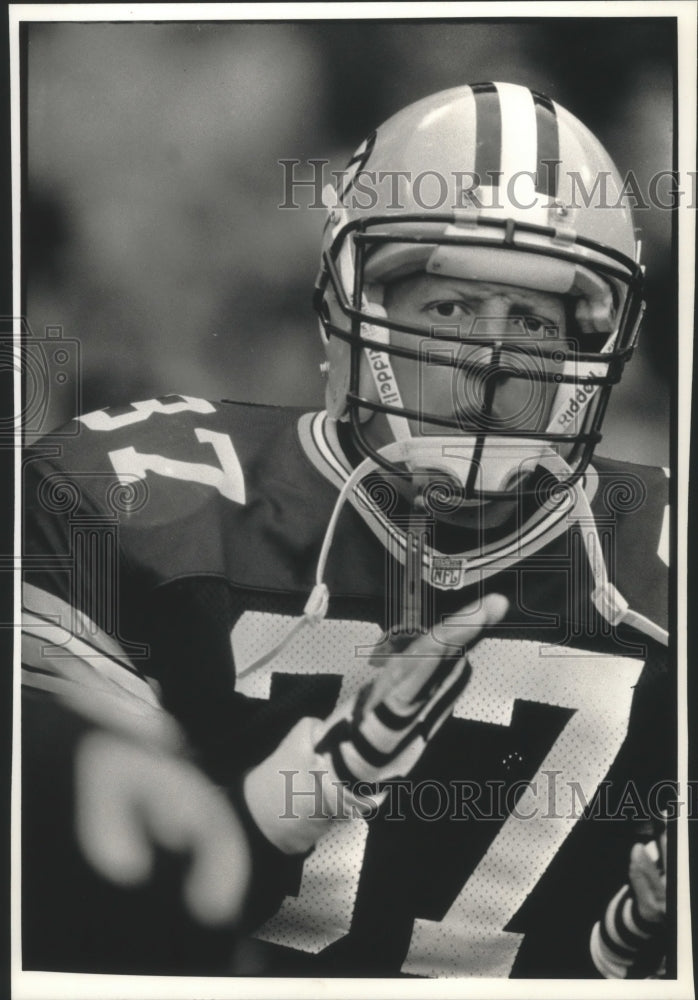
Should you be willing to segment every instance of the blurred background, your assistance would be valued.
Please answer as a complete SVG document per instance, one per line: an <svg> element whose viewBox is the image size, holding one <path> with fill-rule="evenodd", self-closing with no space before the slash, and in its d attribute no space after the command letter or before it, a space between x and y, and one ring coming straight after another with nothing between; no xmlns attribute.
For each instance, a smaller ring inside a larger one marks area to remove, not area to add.
<svg viewBox="0 0 698 1000"><path fill-rule="evenodd" d="M43 432L82 412L172 392L206 397L322 407L321 345L310 303L324 213L306 208L310 199L301 193L299 210L281 210L285 177L278 160L325 158L339 171L368 132L404 105L437 90L479 80L509 80L545 92L582 119L605 144L623 175L632 168L644 192L653 173L671 168L675 29L671 19L561 18L522 21L225 23L33 23L24 34L26 123L23 264L24 312L35 338L61 334L80 354L79 394L72 374L61 391L55 379L40 418ZM677 349L671 252L671 212L653 208L637 212L648 273L648 311L639 349L612 401L600 453L636 461L668 465L670 392Z"/></svg>

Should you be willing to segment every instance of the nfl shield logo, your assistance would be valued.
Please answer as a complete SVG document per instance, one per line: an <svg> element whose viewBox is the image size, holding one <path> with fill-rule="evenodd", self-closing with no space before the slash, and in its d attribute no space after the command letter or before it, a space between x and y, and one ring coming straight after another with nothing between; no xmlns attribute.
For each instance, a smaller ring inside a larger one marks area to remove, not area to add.
<svg viewBox="0 0 698 1000"><path fill-rule="evenodd" d="M463 575L465 568L465 560L452 557L434 556L432 561L431 570L431 584L436 587L442 589L452 589L459 588L462 584Z"/></svg>

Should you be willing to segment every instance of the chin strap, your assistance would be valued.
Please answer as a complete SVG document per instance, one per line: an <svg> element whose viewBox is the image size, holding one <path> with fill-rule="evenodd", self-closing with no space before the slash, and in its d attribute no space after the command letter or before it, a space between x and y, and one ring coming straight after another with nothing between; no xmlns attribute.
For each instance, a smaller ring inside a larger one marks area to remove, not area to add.
<svg viewBox="0 0 698 1000"><path fill-rule="evenodd" d="M582 488L577 484L578 501L584 518L578 523L596 587L590 595L593 604L604 619L613 626L624 624L642 632L663 645L668 645L668 632L645 616L631 609L628 603L608 577L607 569L597 528L588 500Z"/></svg>
<svg viewBox="0 0 698 1000"><path fill-rule="evenodd" d="M609 578L595 520L581 482L574 483L574 506L561 521L562 525L555 533L559 534L574 522L578 523L595 585L590 597L599 614L613 627L624 624L637 630L664 645L668 645L668 632L648 618L633 610ZM350 474L339 492L326 530L316 568L315 583L304 608L303 614L277 644L237 675L241 678L261 668L277 657L302 627L319 623L325 618L329 606L330 592L324 581L326 566L339 518L347 498L361 514L362 506L355 495L357 485L369 473L379 469L379 464L367 457ZM379 450L382 456L392 462L405 461L405 454L409 449L409 442L394 442ZM552 451L541 463L550 470L572 472L566 462ZM538 547L554 537L553 533L543 530ZM412 444L420 439L411 439ZM475 569L476 575L482 571Z"/></svg>
<svg viewBox="0 0 698 1000"><path fill-rule="evenodd" d="M286 635L269 651L238 674L239 679L264 666L276 657L281 650L285 647L300 628L308 624L316 624L324 619L328 610L330 593L324 581L326 565L339 517L348 495L365 475L378 468L378 464L371 458L367 458L355 468L342 487L337 497L333 511L326 530L316 569L316 581L304 608L303 614L294 624Z"/></svg>

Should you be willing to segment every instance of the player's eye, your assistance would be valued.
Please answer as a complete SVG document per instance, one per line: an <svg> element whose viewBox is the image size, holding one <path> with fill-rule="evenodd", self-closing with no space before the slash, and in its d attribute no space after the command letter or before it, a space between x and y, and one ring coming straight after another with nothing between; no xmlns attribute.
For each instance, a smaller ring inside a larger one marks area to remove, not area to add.
<svg viewBox="0 0 698 1000"><path fill-rule="evenodd" d="M545 334L546 337L553 336L558 336L560 332L557 324L552 319L531 313L522 313L521 318L527 332L539 336Z"/></svg>
<svg viewBox="0 0 698 1000"><path fill-rule="evenodd" d="M562 340L564 335L559 324L553 319L535 314L525 312L517 314L519 321L528 336L532 336L537 339L554 340Z"/></svg>
<svg viewBox="0 0 698 1000"><path fill-rule="evenodd" d="M460 319L471 315L472 311L465 302L450 300L446 300L430 303L427 308L428 312L439 319Z"/></svg>
<svg viewBox="0 0 698 1000"><path fill-rule="evenodd" d="M535 315L527 314L523 318L527 331L531 333L538 333L542 331L545 325L545 321Z"/></svg>

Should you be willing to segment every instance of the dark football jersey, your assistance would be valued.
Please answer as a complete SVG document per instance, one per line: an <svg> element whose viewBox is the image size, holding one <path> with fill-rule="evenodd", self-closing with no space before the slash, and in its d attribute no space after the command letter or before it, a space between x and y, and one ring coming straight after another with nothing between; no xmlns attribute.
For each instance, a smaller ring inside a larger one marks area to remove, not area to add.
<svg viewBox="0 0 698 1000"><path fill-rule="evenodd" d="M429 620L457 611L486 591L500 591L510 598L508 617L471 652L472 680L406 782L393 783L375 816L335 821L307 858L278 859L256 875L256 969L273 975L594 976L588 953L589 932L615 889L626 882L628 853L657 784L675 776L674 691L665 648L653 634L605 622L588 599L593 580L581 518L550 540L464 589L449 581L449 559L439 562L440 580L424 589L422 614ZM216 780L233 788L247 769L266 758L301 717L324 717L377 675L369 656L400 616L401 569L366 512L347 503L339 517L324 576L331 596L325 620L299 628L273 659L254 667L256 661L281 641L304 610L338 491L315 450L323 419L286 408L208 402L176 395L81 417L78 434L45 438L23 462L25 581L70 603L83 630L94 626L117 642L134 666L160 687L163 703L182 723L201 763ZM586 480L611 581L637 614L666 629L667 478L663 471L599 460ZM308 789L289 777L288 808Z"/></svg>

